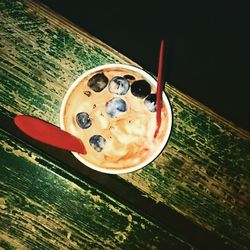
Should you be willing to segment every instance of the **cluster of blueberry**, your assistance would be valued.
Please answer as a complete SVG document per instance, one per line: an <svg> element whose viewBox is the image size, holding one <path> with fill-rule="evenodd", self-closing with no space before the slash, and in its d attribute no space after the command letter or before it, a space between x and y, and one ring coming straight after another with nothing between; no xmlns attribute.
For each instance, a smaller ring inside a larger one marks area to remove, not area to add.
<svg viewBox="0 0 250 250"><path fill-rule="evenodd" d="M128 92L130 88L133 95L139 98L144 99L144 103L150 112L156 112L156 94L151 94L151 86L147 81L143 80L135 80L134 76L130 75L118 76L113 77L110 81L103 73L99 73L92 76L89 80L87 84L89 88L95 92L100 92L108 86L109 92L115 94L119 96L123 96ZM118 116L119 114L127 111L127 104L122 98L118 97L114 97L106 103L105 108L108 115L112 118ZM98 152L102 151L105 145L106 139L100 135L93 135L89 140L90 145ZM77 123L81 128L86 129L93 125L88 113L81 112L76 115L76 119ZM85 91L86 96L91 96L91 91ZM130 87L131 81L132 83Z"/></svg>

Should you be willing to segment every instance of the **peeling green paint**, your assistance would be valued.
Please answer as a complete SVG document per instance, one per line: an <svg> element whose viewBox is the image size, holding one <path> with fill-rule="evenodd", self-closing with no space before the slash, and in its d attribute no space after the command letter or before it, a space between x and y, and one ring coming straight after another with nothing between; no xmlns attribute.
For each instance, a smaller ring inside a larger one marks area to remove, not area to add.
<svg viewBox="0 0 250 250"><path fill-rule="evenodd" d="M145 218L136 212L128 208L121 203L85 182L78 179L78 185L71 181L66 172L63 178L50 169L61 167L52 163L42 156L33 151L28 150L24 145L19 143L7 133L0 130L0 153L1 157L0 192L0 246L5 247L19 249L29 249L33 247L38 247L44 249L129 249L147 249L147 246L155 245L159 248L164 245L170 247L174 245L184 249L191 249L192 247ZM140 227L143 223L144 228Z"/></svg>
<svg viewBox="0 0 250 250"><path fill-rule="evenodd" d="M119 176L130 185L139 190L143 196L172 208L186 217L207 229L215 232L236 248L244 248L249 241L249 215L248 211L250 174L250 137L249 133L236 128L231 124L215 114L205 107L179 92L171 86L167 84L166 91L170 99L173 110L174 124L170 140L164 151L152 164L137 172ZM98 40L88 35L32 1L13 1L1 0L0 5L0 99L1 107L5 109L5 114L9 116L19 113L33 115L58 125L59 121L59 112L62 99L68 88L79 75L88 69L106 63L117 63L136 64ZM32 163L42 165L53 172L58 168L48 163L45 158L40 157L36 158L32 154L27 156ZM123 211L109 203L108 210L124 218L124 227L118 231L124 232L129 225L127 215L123 217ZM86 208L100 210L98 195L88 197L96 203L86 203ZM11 139L5 144L5 153L12 152ZM12 160L17 164L20 157L27 153L17 150L18 156ZM75 237L73 233L65 233L71 239ZM106 244L111 243L110 239L105 239ZM4 234L5 239L11 236Z"/></svg>

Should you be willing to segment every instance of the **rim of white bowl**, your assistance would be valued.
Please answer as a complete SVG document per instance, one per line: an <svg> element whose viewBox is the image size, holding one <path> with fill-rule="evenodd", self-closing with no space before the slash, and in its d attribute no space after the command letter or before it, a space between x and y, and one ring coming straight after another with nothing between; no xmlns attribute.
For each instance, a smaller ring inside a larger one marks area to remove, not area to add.
<svg viewBox="0 0 250 250"><path fill-rule="evenodd" d="M159 156L166 146L170 137L172 129L173 121L173 115L171 105L169 100L165 92L163 92L163 101L166 107L168 116L168 121L166 131L164 138L155 152L151 156L151 157L135 166L127 168L117 169L113 169L103 168L91 163L83 158L76 152L71 153L82 163L87 167L103 173L112 174L120 174L129 173L140 169L146 166L156 159ZM101 65L86 71L77 78L72 84L67 91L64 97L61 105L60 114L60 125L61 129L65 130L64 121L64 112L67 101L71 93L80 82L84 78L90 74L94 73L94 72L109 68L122 68L130 70L140 74L144 77L144 79L148 81L152 84L156 86L157 82L154 77L147 72L141 68L135 66L123 64L104 64L106 65Z"/></svg>

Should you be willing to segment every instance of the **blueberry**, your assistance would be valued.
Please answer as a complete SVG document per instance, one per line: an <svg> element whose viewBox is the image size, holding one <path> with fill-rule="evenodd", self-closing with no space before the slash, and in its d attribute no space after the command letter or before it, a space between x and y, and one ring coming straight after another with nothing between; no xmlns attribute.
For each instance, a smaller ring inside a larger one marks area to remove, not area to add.
<svg viewBox="0 0 250 250"><path fill-rule="evenodd" d="M140 98L144 98L148 95L149 95L151 91L151 87L149 83L147 81L143 80L136 80L138 81L134 81L131 86L131 91L133 95Z"/></svg>
<svg viewBox="0 0 250 250"><path fill-rule="evenodd" d="M100 92L107 86L108 82L108 78L102 73L97 73L99 74L96 74L90 78L87 84L92 90L96 92Z"/></svg>
<svg viewBox="0 0 250 250"><path fill-rule="evenodd" d="M84 112L81 112L77 114L76 117L77 124L82 128L85 129L89 128L92 124L92 123L89 117L88 113Z"/></svg>
<svg viewBox="0 0 250 250"><path fill-rule="evenodd" d="M105 145L106 141L106 139L100 135L93 135L89 140L89 142L90 146L94 148L97 152L101 152L103 149Z"/></svg>
<svg viewBox="0 0 250 250"><path fill-rule="evenodd" d="M135 80L135 77L131 75L127 74L128 75L124 75L123 77L128 80L132 80L130 81Z"/></svg>
<svg viewBox="0 0 250 250"><path fill-rule="evenodd" d="M116 77L113 77L109 83L109 91L112 93L119 95L125 95L129 89L129 85L128 80L123 77L119 76L114 76Z"/></svg>
<svg viewBox="0 0 250 250"><path fill-rule="evenodd" d="M149 95L145 98L144 103L147 108L150 112L156 112L156 94L151 94Z"/></svg>
<svg viewBox="0 0 250 250"><path fill-rule="evenodd" d="M119 98L112 98L111 100L106 103L106 111L111 117L115 117L117 115L122 112L125 112L127 110L127 106L125 101L123 99Z"/></svg>

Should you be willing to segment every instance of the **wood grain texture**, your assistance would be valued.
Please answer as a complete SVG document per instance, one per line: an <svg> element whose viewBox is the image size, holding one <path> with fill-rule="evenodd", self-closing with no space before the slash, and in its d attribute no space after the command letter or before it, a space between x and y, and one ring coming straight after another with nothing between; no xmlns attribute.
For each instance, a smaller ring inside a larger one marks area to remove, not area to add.
<svg viewBox="0 0 250 250"><path fill-rule="evenodd" d="M227 238L226 240L236 248L247 249L249 245L249 231L250 227L249 220L249 191L250 143L248 135L245 136L221 120L192 103L176 97L171 97L175 122L171 138L168 145L159 157L149 166L141 171L123 176L126 180L139 188L147 195L154 198L157 202L165 204L175 209L185 216L190 218L209 230L214 231Z"/></svg>
<svg viewBox="0 0 250 250"><path fill-rule="evenodd" d="M168 247L172 249L194 249L180 239L164 230L101 191L96 189L84 182L65 172L60 175L54 173L53 168L61 169L43 157L19 143L4 131L0 131L0 142L1 168L0 181L0 245L6 249L128 249L158 249L164 247Z"/></svg>
<svg viewBox="0 0 250 250"><path fill-rule="evenodd" d="M135 187L144 195L177 211L187 218L207 229L216 233L235 249L247 249L250 241L249 202L250 133L237 128L202 105L181 93L167 84L166 91L171 101L174 118L174 126L169 143L159 158L142 170L119 177ZM124 63L138 65L101 42L82 31L64 19L31 1L13 1L1 0L0 5L1 11L0 15L1 49L0 72L1 81L0 90L0 104L7 110L6 115L11 116L17 113L33 115L59 125L59 112L62 99L67 89L80 74L90 68L107 63Z"/></svg>

